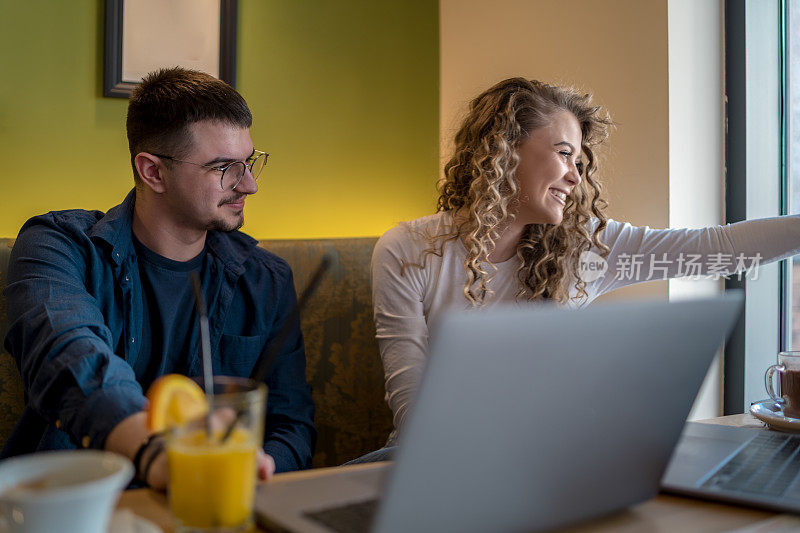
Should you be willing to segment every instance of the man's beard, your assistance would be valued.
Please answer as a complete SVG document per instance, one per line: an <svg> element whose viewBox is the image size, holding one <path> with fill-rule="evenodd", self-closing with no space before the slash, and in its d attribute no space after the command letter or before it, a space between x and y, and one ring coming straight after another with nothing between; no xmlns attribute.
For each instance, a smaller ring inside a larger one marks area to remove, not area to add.
<svg viewBox="0 0 800 533"><path fill-rule="evenodd" d="M244 220L243 214L240 214L237 222L228 222L224 220L216 219L218 220L213 220L207 225L207 230L211 231L228 232L234 231L239 229L243 226Z"/></svg>

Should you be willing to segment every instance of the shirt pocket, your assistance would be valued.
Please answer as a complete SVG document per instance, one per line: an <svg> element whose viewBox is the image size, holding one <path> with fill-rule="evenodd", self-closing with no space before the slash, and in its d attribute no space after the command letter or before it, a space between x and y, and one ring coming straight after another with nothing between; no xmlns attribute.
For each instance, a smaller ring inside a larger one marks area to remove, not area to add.
<svg viewBox="0 0 800 533"><path fill-rule="evenodd" d="M266 335L245 336L222 334L220 340L220 346L214 362L214 368L215 374L232 376L249 377L264 346L267 339Z"/></svg>

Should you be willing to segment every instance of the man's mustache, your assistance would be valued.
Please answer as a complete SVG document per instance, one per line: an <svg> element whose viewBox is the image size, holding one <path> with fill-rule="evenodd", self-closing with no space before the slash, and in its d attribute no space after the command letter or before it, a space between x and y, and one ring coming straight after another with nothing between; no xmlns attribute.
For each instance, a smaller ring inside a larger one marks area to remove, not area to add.
<svg viewBox="0 0 800 533"><path fill-rule="evenodd" d="M233 203L237 203L244 199L246 195L241 195L239 196L233 197L222 200L218 205L218 206L222 206L226 204Z"/></svg>

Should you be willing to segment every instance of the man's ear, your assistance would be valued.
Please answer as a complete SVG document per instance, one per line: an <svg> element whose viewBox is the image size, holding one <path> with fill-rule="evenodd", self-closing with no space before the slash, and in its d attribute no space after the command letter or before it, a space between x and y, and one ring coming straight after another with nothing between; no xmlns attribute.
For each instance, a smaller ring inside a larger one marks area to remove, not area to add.
<svg viewBox="0 0 800 533"><path fill-rule="evenodd" d="M134 163L138 174L143 184L148 187L153 191L157 193L164 193L166 190L163 173L164 167L161 159L153 155L146 152L139 152L134 159Z"/></svg>

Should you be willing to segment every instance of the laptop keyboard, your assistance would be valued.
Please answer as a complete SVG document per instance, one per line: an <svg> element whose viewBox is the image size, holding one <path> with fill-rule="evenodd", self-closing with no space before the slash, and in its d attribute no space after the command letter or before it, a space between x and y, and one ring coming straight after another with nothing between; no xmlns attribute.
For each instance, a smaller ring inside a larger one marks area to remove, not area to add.
<svg viewBox="0 0 800 533"><path fill-rule="evenodd" d="M754 438L705 482L702 486L708 488L777 497L800 499L800 484L790 487L800 471L800 457L797 452L800 448L800 436L764 432Z"/></svg>
<svg viewBox="0 0 800 533"><path fill-rule="evenodd" d="M320 510L311 512L304 512L305 516L317 522L338 533L367 533L369 529L377 508L378 500L374 499Z"/></svg>

